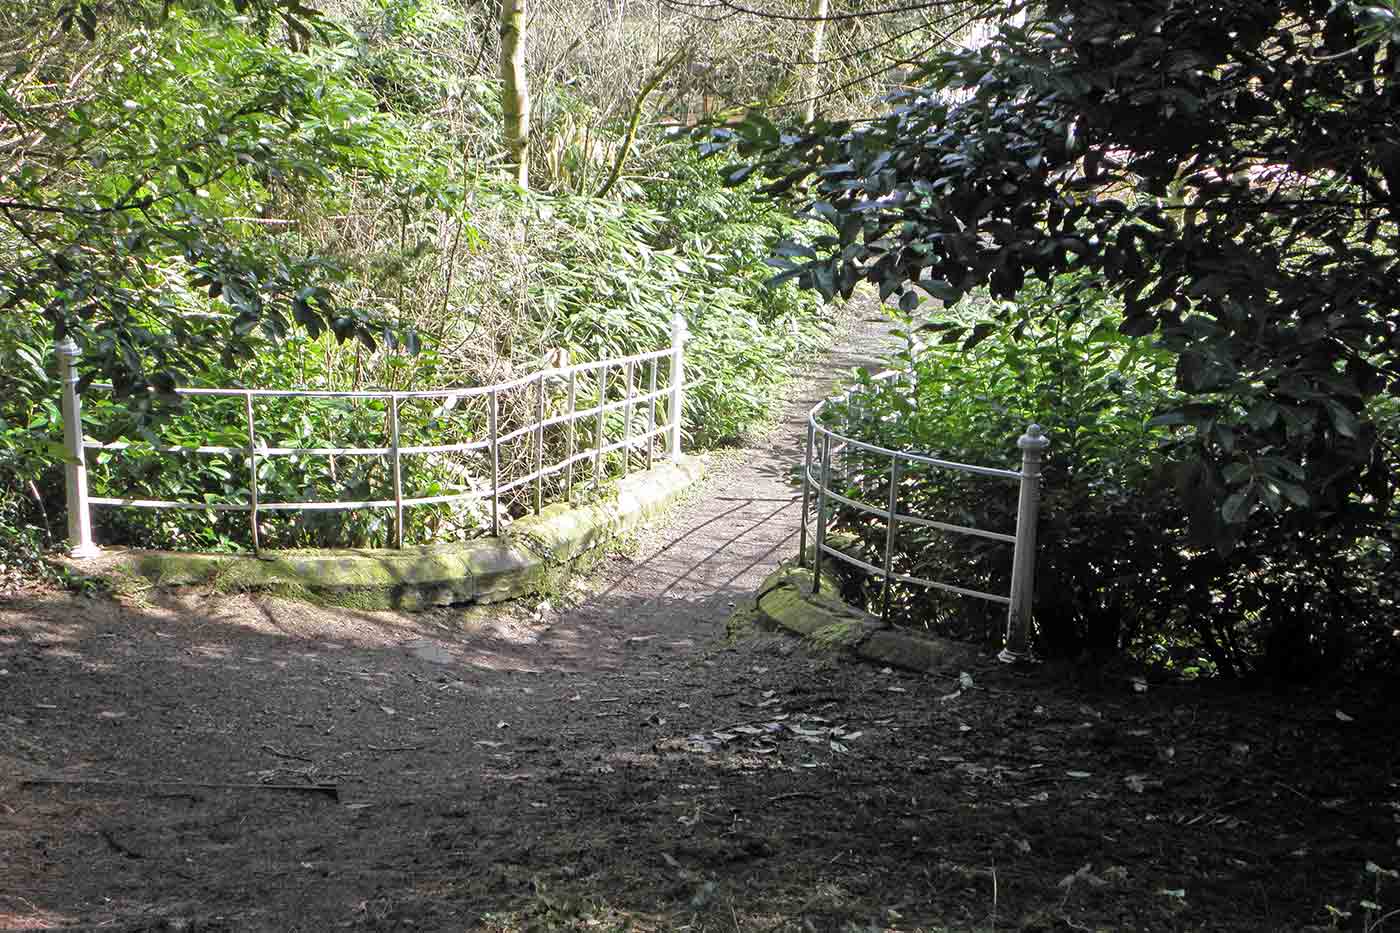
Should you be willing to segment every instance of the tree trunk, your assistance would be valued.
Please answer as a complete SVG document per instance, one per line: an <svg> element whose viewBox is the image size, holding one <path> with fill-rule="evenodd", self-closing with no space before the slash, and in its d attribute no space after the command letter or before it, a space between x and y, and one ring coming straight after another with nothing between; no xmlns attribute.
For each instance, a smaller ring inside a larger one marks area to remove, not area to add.
<svg viewBox="0 0 1400 933"><path fill-rule="evenodd" d="M811 123L815 119L817 98L820 93L820 61L824 48L826 18L829 12L829 0L809 0L808 13L814 20L811 25L810 41L807 56L808 63L805 67L805 79L802 83L802 96L804 100L803 123Z"/></svg>
<svg viewBox="0 0 1400 933"><path fill-rule="evenodd" d="M620 178L626 161L634 144L643 109L648 98L662 81L679 63L684 57L688 49L684 48L679 49L658 66L642 87L631 111L623 141L609 176L596 194L597 199L605 197Z"/></svg>
<svg viewBox="0 0 1400 933"><path fill-rule="evenodd" d="M525 65L526 42L527 0L502 0L500 23L500 69L502 81L502 105L504 121L504 139L508 162L515 180L521 187L529 188L530 93L528 76Z"/></svg>

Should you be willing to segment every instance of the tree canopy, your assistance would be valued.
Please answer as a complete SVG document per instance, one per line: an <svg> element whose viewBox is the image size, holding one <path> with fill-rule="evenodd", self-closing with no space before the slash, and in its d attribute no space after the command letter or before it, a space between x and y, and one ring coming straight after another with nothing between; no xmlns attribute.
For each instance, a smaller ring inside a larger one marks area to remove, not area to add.
<svg viewBox="0 0 1400 933"><path fill-rule="evenodd" d="M1256 512L1291 513L1331 521L1368 514L1368 503L1389 501L1395 457L1378 440L1369 414L1375 399L1400 393L1400 23L1395 4L1367 7L1317 0L1060 0L1024 24L1008 26L982 48L933 55L885 115L869 121L822 122L788 133L759 116L712 132L706 149L736 152L747 161L729 175L735 182L758 175L768 195L797 198L830 232L779 246L780 276L827 294L849 294L862 279L913 312L923 292L950 305L982 285L999 297L1014 297L1030 276L1046 281L1069 269L1091 272L1125 302L1124 332L1151 335L1177 355L1177 381L1188 402L1158 416L1158 423L1178 426L1178 482L1212 537L1225 541ZM977 343L998 327L986 322L969 331L942 321L943 339Z"/></svg>
<svg viewBox="0 0 1400 933"><path fill-rule="evenodd" d="M158 15L153 4L129 3L101 13L90 3L11 11L6 35L28 30L49 37L45 46L0 49L7 76L0 97L0 228L17 249L0 270L0 304L6 311L38 307L57 336L80 335L90 357L124 395L171 388L209 353L245 353L253 330L278 336L295 322L315 334L326 329L373 344L382 329L373 313L337 303L334 290L342 271L332 258L260 235L262 215L272 203L328 189L340 176L389 178L394 168L374 159L375 144L395 129L377 116L369 96L348 91L334 77L342 63L333 52L313 56L259 40L274 15L291 36L310 36L314 12L288 0L238 1L228 8L216 2L179 4ZM201 307L203 298L221 298L227 313L208 314Z"/></svg>

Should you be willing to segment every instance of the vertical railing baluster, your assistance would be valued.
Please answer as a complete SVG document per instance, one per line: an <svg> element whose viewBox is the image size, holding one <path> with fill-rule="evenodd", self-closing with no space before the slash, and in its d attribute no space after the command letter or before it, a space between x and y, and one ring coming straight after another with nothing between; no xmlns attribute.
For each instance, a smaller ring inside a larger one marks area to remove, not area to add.
<svg viewBox="0 0 1400 933"><path fill-rule="evenodd" d="M687 332L684 317L677 312L673 317L672 326L672 341L670 374L672 383L670 404L671 410L671 429L669 441L669 455L673 462L679 462L682 456L681 450L684 398L684 344Z"/></svg>
<svg viewBox="0 0 1400 933"><path fill-rule="evenodd" d="M539 376L537 382L537 401L535 441L535 470L534 514L539 515L542 509L544 471L543 467L544 457L545 377L543 371Z"/></svg>
<svg viewBox="0 0 1400 933"><path fill-rule="evenodd" d="M624 411L623 450L623 476L629 475L632 449L631 442L631 431L634 400L635 361L629 361L625 367L626 385Z"/></svg>
<svg viewBox="0 0 1400 933"><path fill-rule="evenodd" d="M63 422L66 459L65 466L68 536L71 555L76 558L89 558L101 553L92 535L80 395L77 390L79 378L75 364L81 350L71 338L66 337L55 344L61 384L61 409Z"/></svg>
<svg viewBox="0 0 1400 933"><path fill-rule="evenodd" d="M491 464L491 516L493 537L499 537L500 533L499 511L500 501L499 487L500 483L499 470L499 413L498 390L492 389L489 394L488 427Z"/></svg>
<svg viewBox="0 0 1400 933"><path fill-rule="evenodd" d="M1015 662L1030 657L1029 640L1033 608L1036 535L1037 529L1042 455L1050 443L1039 424L1031 424L1017 442L1023 456L1018 504L1006 646L998 657L1005 662Z"/></svg>
<svg viewBox="0 0 1400 933"><path fill-rule="evenodd" d="M898 507L898 488L900 480L899 455L891 455L890 484L888 499L888 512L884 567L884 584L882 598L882 619L888 624L891 598L894 549L895 551Z"/></svg>
<svg viewBox="0 0 1400 933"><path fill-rule="evenodd" d="M802 471L802 501L799 530L799 567L806 567L807 563L806 553L808 534L808 515L810 507L811 485L810 477L812 461L814 438L814 428L809 418L807 428Z"/></svg>
<svg viewBox="0 0 1400 933"><path fill-rule="evenodd" d="M647 470L652 469L654 460L655 434L656 428L656 396L658 359L654 357L649 362L648 399L647 445L646 456Z"/></svg>
<svg viewBox="0 0 1400 933"><path fill-rule="evenodd" d="M568 419L567 424L567 451L565 473L565 497L566 501L571 499L573 471L573 460L576 450L576 417L577 385L577 371L571 369L568 377L567 402Z"/></svg>
<svg viewBox="0 0 1400 933"><path fill-rule="evenodd" d="M395 516L394 523L394 547L402 550L404 537L404 516L400 444L399 399L397 393L391 393L389 398L390 404L390 431L392 478Z"/></svg>
<svg viewBox="0 0 1400 933"><path fill-rule="evenodd" d="M601 475L603 451L605 440L605 414L604 409L606 397L606 382L608 365L604 363L599 367L598 384L598 406L596 428L596 446L594 458L594 474L593 479L595 488L601 485L602 479Z"/></svg>
<svg viewBox="0 0 1400 933"><path fill-rule="evenodd" d="M820 574L826 530L826 507L827 491L830 481L831 457L831 434L823 432L821 464L821 479L818 487L816 535L813 565L813 594L818 593L820 588Z"/></svg>
<svg viewBox="0 0 1400 933"><path fill-rule="evenodd" d="M260 554L260 537L258 523L259 501L258 474L253 397L251 391L245 391L243 395L245 403L245 409L248 437L248 460L250 479L250 522L254 555Z"/></svg>

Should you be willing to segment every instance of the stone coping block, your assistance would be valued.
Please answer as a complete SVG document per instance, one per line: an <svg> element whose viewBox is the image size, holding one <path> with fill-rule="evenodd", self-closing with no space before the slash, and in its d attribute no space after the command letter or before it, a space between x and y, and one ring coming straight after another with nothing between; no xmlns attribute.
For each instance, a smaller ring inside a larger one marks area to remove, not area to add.
<svg viewBox="0 0 1400 933"><path fill-rule="evenodd" d="M954 671L965 669L978 659L980 652L974 647L931 636L918 636L884 625L880 619L846 603L837 596L835 583L824 573L819 591L814 594L812 570L785 563L766 579L747 610L760 624L798 634L817 644L848 651L865 660L921 672Z"/></svg>
<svg viewBox="0 0 1400 933"><path fill-rule="evenodd" d="M230 591L262 591L353 608L415 610L457 603L491 603L540 590L550 573L565 568L585 554L647 523L704 475L707 465L704 457L688 457L678 463L664 463L604 486L597 500L579 505L557 504L515 521L502 537L395 549L356 549L265 551L262 555L193 553L112 549L93 559L64 561L76 573L99 577L141 576L160 586L211 585Z"/></svg>

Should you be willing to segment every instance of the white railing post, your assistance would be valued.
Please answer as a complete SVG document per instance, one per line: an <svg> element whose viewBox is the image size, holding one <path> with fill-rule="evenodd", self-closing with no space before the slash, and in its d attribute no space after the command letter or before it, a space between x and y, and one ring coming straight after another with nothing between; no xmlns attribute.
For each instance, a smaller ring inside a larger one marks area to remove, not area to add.
<svg viewBox="0 0 1400 933"><path fill-rule="evenodd" d="M827 528L826 504L831 472L831 434L825 431L822 436L821 471L817 494L815 540L813 563L813 575L812 592L815 596L820 590L820 579Z"/></svg>
<svg viewBox="0 0 1400 933"><path fill-rule="evenodd" d="M395 549L402 549L404 538L404 517L401 446L400 438L399 397L396 393L390 395L390 431L392 480L394 503L394 526L393 545Z"/></svg>
<svg viewBox="0 0 1400 933"><path fill-rule="evenodd" d="M683 458L681 449L684 394L684 342L687 335L685 320L679 312L673 316L672 326L671 367L671 427L669 441L669 456L673 462L678 462Z"/></svg>
<svg viewBox="0 0 1400 933"><path fill-rule="evenodd" d="M1031 424L1017 442L1023 457L1021 473L1008 623L1005 647L998 657L1001 661L1011 663L1028 659L1030 655L1029 641L1033 602L1036 556L1035 552L1040 494L1041 465L1043 453L1050 443L1039 424Z"/></svg>
<svg viewBox="0 0 1400 933"><path fill-rule="evenodd" d="M245 416L248 436L247 457L249 476L249 515L252 545L255 556L261 554L259 523L259 513L260 499L258 475L257 441L255 430L255 419L252 391L244 391L243 396L245 407Z"/></svg>
<svg viewBox="0 0 1400 933"><path fill-rule="evenodd" d="M543 505L544 451L545 389L545 376L542 371L537 378L537 392L536 425L534 433L535 472L534 491L534 515L540 515Z"/></svg>
<svg viewBox="0 0 1400 933"><path fill-rule="evenodd" d="M631 435L634 403L635 361L629 361L625 367L626 385L624 409L624 424L622 440L623 444L623 477L630 475L630 464L632 452Z"/></svg>
<svg viewBox="0 0 1400 933"><path fill-rule="evenodd" d="M600 369L597 377L599 400L596 421L596 442L594 456L593 484L595 489L601 486L603 463L603 449L605 445L605 437L606 421L605 414L608 365L605 361Z"/></svg>
<svg viewBox="0 0 1400 933"><path fill-rule="evenodd" d="M812 467L815 430L809 419L807 428L802 471L802 494L799 533L799 547L798 566L804 569L807 565L806 553L808 537L808 519L811 497L811 471Z"/></svg>
<svg viewBox="0 0 1400 933"><path fill-rule="evenodd" d="M61 385L61 403L66 457L65 472L69 547L71 555L76 558L90 558L99 554L100 550L93 540L88 494L80 399L77 389L78 377L76 361L80 353L78 345L68 336L56 342L55 347Z"/></svg>
<svg viewBox="0 0 1400 933"><path fill-rule="evenodd" d="M889 623L895 546L897 542L898 504L898 494L900 481L899 456L891 456L890 485L888 496L888 512L883 572L884 578L883 585L881 619L887 624Z"/></svg>
<svg viewBox="0 0 1400 933"><path fill-rule="evenodd" d="M656 419L656 396L658 360L652 357L649 364L649 381L648 385L649 405L647 428L647 440L646 463L648 470L652 469L654 462Z"/></svg>
<svg viewBox="0 0 1400 933"><path fill-rule="evenodd" d="M576 419L577 397L577 371L572 369L569 373L567 395L567 408L568 412L565 487L565 501L571 501L573 478L573 466L576 449L577 424Z"/></svg>
<svg viewBox="0 0 1400 933"><path fill-rule="evenodd" d="M500 537L500 495L499 491L500 481L499 440L499 408L498 389L492 388L489 393L488 426L491 467L491 524L493 537Z"/></svg>

